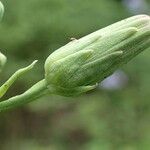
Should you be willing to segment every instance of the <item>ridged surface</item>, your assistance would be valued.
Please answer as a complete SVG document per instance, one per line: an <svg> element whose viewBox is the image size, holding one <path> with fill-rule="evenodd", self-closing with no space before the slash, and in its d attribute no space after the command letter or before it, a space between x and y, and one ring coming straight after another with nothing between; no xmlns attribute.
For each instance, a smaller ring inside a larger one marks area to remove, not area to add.
<svg viewBox="0 0 150 150"><path fill-rule="evenodd" d="M138 54L146 49L150 47L150 17L146 15L139 15L121 21L99 30L82 38L78 40L75 40L71 42L57 50L52 54L48 57L45 63L45 75L47 83L53 86L57 93L57 89L59 88L59 94L63 95L65 91L72 90L70 91L75 91L75 89L80 87L94 85L98 82L102 81L106 77L114 72L117 68L126 63Z"/></svg>

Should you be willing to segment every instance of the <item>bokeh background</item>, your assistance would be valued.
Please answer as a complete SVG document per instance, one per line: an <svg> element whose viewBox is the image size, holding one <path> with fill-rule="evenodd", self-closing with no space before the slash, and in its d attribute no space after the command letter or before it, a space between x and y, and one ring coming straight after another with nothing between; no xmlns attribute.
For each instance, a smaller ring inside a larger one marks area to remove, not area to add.
<svg viewBox="0 0 150 150"><path fill-rule="evenodd" d="M25 106L0 114L0 150L150 150L150 50L147 50L123 67L110 77L101 83L96 90L75 98L68 98L52 95L44 97ZM34 59L38 59L39 61L35 68L29 73L25 75L17 81L15 85L10 89L5 98L21 93L27 89L36 82L44 77L44 61L53 51L69 42L71 37L79 38L85 35L117 21L133 15L146 13L150 15L150 0L61 0L2 0L5 7L5 14L3 20L0 25L0 47L2 52L7 55L8 61L1 75L1 84L13 73L19 68L23 67L31 63Z"/></svg>

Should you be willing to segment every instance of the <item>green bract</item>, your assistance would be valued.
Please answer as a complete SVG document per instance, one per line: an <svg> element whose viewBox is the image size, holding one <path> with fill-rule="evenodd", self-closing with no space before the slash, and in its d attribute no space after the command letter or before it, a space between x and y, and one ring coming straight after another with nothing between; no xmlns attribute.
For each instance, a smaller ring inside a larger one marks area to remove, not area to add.
<svg viewBox="0 0 150 150"><path fill-rule="evenodd" d="M150 47L150 17L146 15L139 15L121 21L102 29L97 31L78 40L74 40L57 50L48 57L45 63L45 77L48 87L56 94L67 96L72 96L77 95L95 88L96 83L102 81L106 77L113 73L118 67L126 63L138 54L144 50Z"/></svg>

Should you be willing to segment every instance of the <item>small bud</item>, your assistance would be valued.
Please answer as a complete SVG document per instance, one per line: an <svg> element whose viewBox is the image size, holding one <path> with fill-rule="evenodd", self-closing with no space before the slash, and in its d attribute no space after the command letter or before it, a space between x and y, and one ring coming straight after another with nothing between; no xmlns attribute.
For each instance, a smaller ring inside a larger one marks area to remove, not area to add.
<svg viewBox="0 0 150 150"><path fill-rule="evenodd" d="M2 19L4 12L4 7L1 1L0 2L0 21Z"/></svg>
<svg viewBox="0 0 150 150"><path fill-rule="evenodd" d="M150 17L146 15L139 15L121 21L104 28L82 38L78 40L74 40L57 50L48 57L45 63L45 77L48 87L53 93L65 96L71 96L78 95L85 92L90 90L96 87L97 82L101 81L106 77L112 74L117 68L126 63L138 54L144 50L150 47Z"/></svg>
<svg viewBox="0 0 150 150"><path fill-rule="evenodd" d="M0 73L3 68L7 60L6 56L4 55L0 52Z"/></svg>

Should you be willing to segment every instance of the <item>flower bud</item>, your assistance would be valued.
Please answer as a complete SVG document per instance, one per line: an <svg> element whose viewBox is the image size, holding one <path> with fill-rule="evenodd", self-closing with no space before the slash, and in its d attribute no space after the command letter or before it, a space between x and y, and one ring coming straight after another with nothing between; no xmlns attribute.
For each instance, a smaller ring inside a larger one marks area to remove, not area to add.
<svg viewBox="0 0 150 150"><path fill-rule="evenodd" d="M6 58L0 51L0 73L2 69L6 62ZM4 7L2 3L1 2L0 0L0 21L2 19L4 11Z"/></svg>
<svg viewBox="0 0 150 150"><path fill-rule="evenodd" d="M2 3L1 2L0 0L0 21L2 19L4 11L4 7Z"/></svg>
<svg viewBox="0 0 150 150"><path fill-rule="evenodd" d="M138 15L121 21L104 28L86 36L78 40L74 40L62 47L57 50L48 57L45 63L45 77L48 87L53 93L65 96L72 96L77 95L90 90L96 87L97 83L101 81L105 78L113 73L117 68L126 63L138 54L144 50L150 47L150 17L146 15Z"/></svg>
<svg viewBox="0 0 150 150"><path fill-rule="evenodd" d="M0 73L1 71L3 68L3 67L5 64L7 60L6 56L4 55L0 52Z"/></svg>

